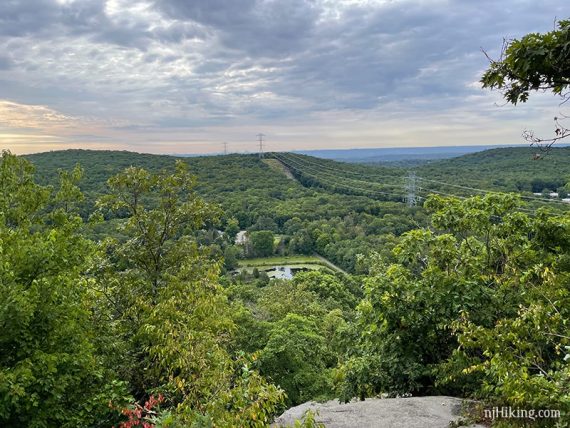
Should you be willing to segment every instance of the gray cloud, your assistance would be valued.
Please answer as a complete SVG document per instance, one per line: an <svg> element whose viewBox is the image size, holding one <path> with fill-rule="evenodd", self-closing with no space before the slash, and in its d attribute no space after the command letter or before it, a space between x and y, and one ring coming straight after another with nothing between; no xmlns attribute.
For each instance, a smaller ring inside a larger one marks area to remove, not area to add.
<svg viewBox="0 0 570 428"><path fill-rule="evenodd" d="M221 43L225 46L248 54L254 57L261 56L277 57L294 52L302 47L310 38L321 11L313 0L289 0L285 2L256 0L218 0L189 2L182 0L164 0L156 2L156 7L166 13L169 17L177 19L185 19L200 23L217 31Z"/></svg>
<svg viewBox="0 0 570 428"><path fill-rule="evenodd" d="M8 36L16 37L38 32L45 28L50 26L57 19L58 11L57 5L52 0L30 0L25 2L14 0L0 1L0 34Z"/></svg>
<svg viewBox="0 0 570 428"><path fill-rule="evenodd" d="M0 70L8 70L11 68L12 64L12 63L11 59L5 56L0 56Z"/></svg>
<svg viewBox="0 0 570 428"><path fill-rule="evenodd" d="M339 110L354 118L363 115L406 118L467 109L474 115L486 116L495 96L485 95L474 84L487 63L479 48L495 52L504 37L515 37L533 31L549 30L555 17L564 18L565 4L563 0L528 1L408 0L385 1L377 0L193 0L6 0L0 3L0 98L27 104L46 105L63 113L98 117L119 123L112 129L153 129L166 132L183 128L234 126L240 124L263 126L290 124L336 116Z"/></svg>

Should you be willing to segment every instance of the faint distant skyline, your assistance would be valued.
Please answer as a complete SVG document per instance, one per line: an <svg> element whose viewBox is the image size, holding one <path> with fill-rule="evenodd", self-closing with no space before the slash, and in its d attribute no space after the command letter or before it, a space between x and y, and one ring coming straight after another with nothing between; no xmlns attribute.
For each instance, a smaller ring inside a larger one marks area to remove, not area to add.
<svg viewBox="0 0 570 428"><path fill-rule="evenodd" d="M0 2L0 146L17 154L69 148L116 149L155 153L222 153L225 140L230 152L256 151L256 133L265 133L268 151L380 147L524 144L520 132L530 128L549 136L553 117L559 114L558 99L546 93L516 107L502 106L499 94L482 90L477 82L488 63L480 48L497 57L503 39L552 30L555 18L564 19L568 10L566 1L478 0L286 0L13 0Z"/></svg>

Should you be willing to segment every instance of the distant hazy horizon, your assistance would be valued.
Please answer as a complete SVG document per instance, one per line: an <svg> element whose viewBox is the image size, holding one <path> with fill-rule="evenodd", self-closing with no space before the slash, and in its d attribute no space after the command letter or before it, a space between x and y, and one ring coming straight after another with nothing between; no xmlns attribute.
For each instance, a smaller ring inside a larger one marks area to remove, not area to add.
<svg viewBox="0 0 570 428"><path fill-rule="evenodd" d="M289 152L302 154L329 159L356 159L359 161L370 155L375 156L384 155L398 157L408 155L414 156L439 154L443 153L446 154L458 156L465 154L498 148L530 148L529 144L502 145L466 145L444 146L426 146L404 147L360 147L331 149L287 150L264 150L265 154L273 152ZM236 154L258 154L259 152L254 150L235 152L226 152L220 151L208 153L160 153L146 152L138 150L128 150L120 148L101 149L81 148L71 147L67 148L34 152L25 154L36 154L64 150L77 150L124 151L145 154L151 154L184 157L213 156L218 156ZM569 144L557 144L556 147L567 147Z"/></svg>

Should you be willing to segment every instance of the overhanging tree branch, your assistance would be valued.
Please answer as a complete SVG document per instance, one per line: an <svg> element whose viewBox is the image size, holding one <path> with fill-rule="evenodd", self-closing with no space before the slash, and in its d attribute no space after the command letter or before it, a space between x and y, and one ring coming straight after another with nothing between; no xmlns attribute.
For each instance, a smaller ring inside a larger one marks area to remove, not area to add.
<svg viewBox="0 0 570 428"><path fill-rule="evenodd" d="M483 52L489 61L489 67L482 76L481 81L483 88L498 89L507 103L515 104L527 101L531 92L550 92L562 98L561 106L570 99L570 46L570 20L557 21L557 28L550 32L542 34L536 33L528 34L520 39L504 40L499 59L494 61L484 49ZM549 152L556 142L569 136L570 129L562 124L562 120L568 118L561 113L561 117L554 117L555 127L554 136L549 138L537 137L533 131L524 131L523 136L533 147L537 147L541 152ZM534 158L541 158L540 153Z"/></svg>

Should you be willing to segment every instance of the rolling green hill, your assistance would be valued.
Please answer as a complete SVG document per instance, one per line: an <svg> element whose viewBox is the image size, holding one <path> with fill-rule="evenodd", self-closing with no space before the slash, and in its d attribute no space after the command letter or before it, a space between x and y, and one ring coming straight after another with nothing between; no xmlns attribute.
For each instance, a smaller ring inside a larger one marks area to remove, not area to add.
<svg viewBox="0 0 570 428"><path fill-rule="evenodd" d="M505 191L517 191L540 192L546 188L553 190L564 185L570 181L570 147L555 148L547 155L538 160L534 160L533 155L538 151L530 147L522 148L505 148L493 149L435 162L421 166L416 169L418 175L451 183L475 187Z"/></svg>
<svg viewBox="0 0 570 428"><path fill-rule="evenodd" d="M254 155L207 156L184 159L198 179L200 193L235 212L252 208L265 215L275 213L275 205L293 215L308 215L308 201L317 198L318 204L310 208L319 210L313 218L341 215L347 211L338 207L348 202L344 194L349 194L352 210L363 211L370 202L369 197L400 202L405 192L406 170L402 168L344 163L295 154L277 153L273 155L301 181L286 180L273 159L269 162L262 162ZM456 186L463 186L486 190L521 192L541 192L545 189L556 190L570 181L570 147L554 148L551 153L538 160L533 160L535 149L529 147L493 149L435 162L413 168L425 192L433 190L462 195L472 193ZM176 158L172 156L143 154L121 151L68 150L28 155L29 159L36 165L39 178L44 183L55 183L58 168L71 169L77 162L85 169L85 177L81 186L91 200L104 191L105 182L110 176L131 165L156 170L172 167ZM255 221L254 217L242 211L239 216L240 222L245 228ZM354 198L362 194L363 199Z"/></svg>
<svg viewBox="0 0 570 428"><path fill-rule="evenodd" d="M494 149L413 167L401 168L342 163L295 154L274 154L280 160L291 169L304 185L318 185L333 191L351 194L361 194L383 200L401 201L405 196L411 183L415 183L415 194L423 199L432 193L462 197L493 192L512 192L521 193L522 197L534 208L544 205L565 209L569 207L560 200L552 200L531 194L547 190L551 192L560 190L560 197L564 197L567 189L562 189L570 180L570 148L556 148L549 154L538 160L533 159L534 151L530 148L506 148ZM408 178L412 172L416 179Z"/></svg>
<svg viewBox="0 0 570 428"><path fill-rule="evenodd" d="M218 203L233 216L239 220L241 228L248 227L255 223L259 217L270 216L280 225L292 217L300 217L304 219L316 219L337 217L352 212L377 211L377 202L366 197L344 195L317 188L307 188L296 181L287 179L284 175L253 155L210 156L187 158L178 158L173 156L153 155L119 151L66 150L29 155L28 159L36 166L36 174L42 184L53 184L57 182L57 169L72 169L76 164L80 164L84 170L84 177L80 186L87 195L88 202L93 203L97 196L105 192L105 182L109 177L130 166L137 166L153 171L173 168L176 159L182 159L190 165L190 170L198 179L198 192L212 202Z"/></svg>

